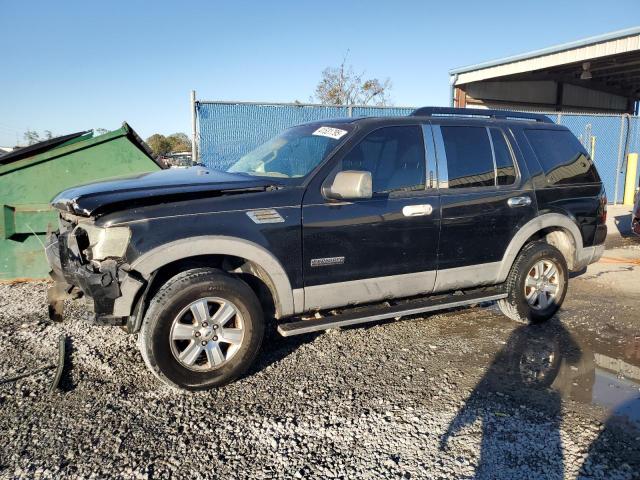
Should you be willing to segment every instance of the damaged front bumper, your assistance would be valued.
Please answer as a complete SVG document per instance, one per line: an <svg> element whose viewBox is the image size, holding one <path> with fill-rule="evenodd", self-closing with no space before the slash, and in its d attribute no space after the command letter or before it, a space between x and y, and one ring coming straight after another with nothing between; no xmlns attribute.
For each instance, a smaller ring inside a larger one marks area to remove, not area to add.
<svg viewBox="0 0 640 480"><path fill-rule="evenodd" d="M123 325L126 321L126 317L114 315L114 306L116 301L121 295L120 284L127 275L115 259L108 259L101 262L90 262L83 261L75 238L70 231L62 233L53 233L47 238L46 253L51 270L51 276L55 283L48 291L49 315L52 320L61 320L63 316L63 303L66 298L77 298L83 294L91 301L87 302L92 308L95 315L94 323L110 325Z"/></svg>

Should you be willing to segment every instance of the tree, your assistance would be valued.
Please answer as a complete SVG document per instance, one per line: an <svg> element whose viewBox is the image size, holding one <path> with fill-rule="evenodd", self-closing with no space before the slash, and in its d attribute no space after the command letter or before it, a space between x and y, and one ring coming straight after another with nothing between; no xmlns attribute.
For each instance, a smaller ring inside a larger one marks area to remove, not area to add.
<svg viewBox="0 0 640 480"><path fill-rule="evenodd" d="M171 152L178 152L191 151L191 141L188 136L184 133L175 133L168 136L167 139L171 144Z"/></svg>
<svg viewBox="0 0 640 480"><path fill-rule="evenodd" d="M27 130L23 135L24 140L27 142L27 145L32 145L37 143L41 141L40 136L38 132L34 130Z"/></svg>
<svg viewBox="0 0 640 480"><path fill-rule="evenodd" d="M346 55L339 67L327 67L322 73L321 79L315 90L315 99L325 105L367 105L384 106L390 104L389 92L392 86L390 79L380 80L376 78L366 79L364 73L356 73L351 65L346 65Z"/></svg>
<svg viewBox="0 0 640 480"><path fill-rule="evenodd" d="M166 155L169 153L178 152L191 151L191 142L188 136L184 133L175 133L168 136L165 136L161 134L155 134L147 138L146 142L149 146L154 154L162 156Z"/></svg>
<svg viewBox="0 0 640 480"><path fill-rule="evenodd" d="M146 142L152 150L153 154L157 156L161 156L165 155L171 151L171 142L164 135L158 134L154 134L147 138Z"/></svg>
<svg viewBox="0 0 640 480"><path fill-rule="evenodd" d="M95 129L94 130L94 134L98 135L102 135L110 132L109 131L109 130L102 128L97 128Z"/></svg>
<svg viewBox="0 0 640 480"><path fill-rule="evenodd" d="M54 137L53 133L49 130L44 130L41 136L37 131L33 130L27 130L23 135L24 140L26 141L27 145L32 145L43 141L52 139Z"/></svg>

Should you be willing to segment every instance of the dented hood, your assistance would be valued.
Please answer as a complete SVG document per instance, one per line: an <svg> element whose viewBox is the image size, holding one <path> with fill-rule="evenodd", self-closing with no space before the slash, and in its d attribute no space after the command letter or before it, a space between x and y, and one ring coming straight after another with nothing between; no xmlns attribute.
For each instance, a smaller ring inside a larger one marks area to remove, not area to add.
<svg viewBox="0 0 640 480"><path fill-rule="evenodd" d="M61 210L84 216L91 216L114 210L169 201L176 201L213 195L260 191L279 186L273 179L212 170L201 167L193 167L182 169L171 169L131 176L115 178L70 188L58 194L52 201L52 205Z"/></svg>

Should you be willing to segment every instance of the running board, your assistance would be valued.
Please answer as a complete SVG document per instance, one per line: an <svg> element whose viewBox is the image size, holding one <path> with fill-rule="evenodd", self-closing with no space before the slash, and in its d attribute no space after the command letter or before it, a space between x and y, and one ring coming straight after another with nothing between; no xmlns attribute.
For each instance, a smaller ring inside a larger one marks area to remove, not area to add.
<svg viewBox="0 0 640 480"><path fill-rule="evenodd" d="M324 317L318 319L300 320L279 324L278 332L285 337L336 328L371 322L380 320L405 316L457 307L466 306L482 302L494 301L506 298L507 294L500 288L488 288L478 291L456 295L451 294L443 296L421 298L416 300L411 300L392 306L376 306L368 308L360 308L356 311L351 311L341 314Z"/></svg>

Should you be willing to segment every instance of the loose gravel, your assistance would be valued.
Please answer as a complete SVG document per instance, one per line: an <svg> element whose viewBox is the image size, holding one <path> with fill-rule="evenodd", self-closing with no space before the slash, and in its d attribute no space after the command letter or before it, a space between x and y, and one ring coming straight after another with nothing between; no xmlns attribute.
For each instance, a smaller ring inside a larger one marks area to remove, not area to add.
<svg viewBox="0 0 640 480"><path fill-rule="evenodd" d="M183 393L163 386L146 370L133 337L119 329L89 326L83 307L69 303L66 322L54 325L46 318L46 283L0 284L0 379L54 363L58 335L64 333L70 337L68 362L59 392L49 395L46 390L55 372L49 371L0 385L0 476L4 478L402 478L640 478L640 432L632 425L612 426L605 411L565 399L553 390L509 389L500 384L501 353L519 327L500 316L494 308L471 308L403 321L291 338L269 337L257 364L246 377L224 388L204 393ZM617 303L612 299L609 307L592 299L574 303L559 316L566 325L601 327L600 314ZM628 310L631 317L640 311L632 305Z"/></svg>

